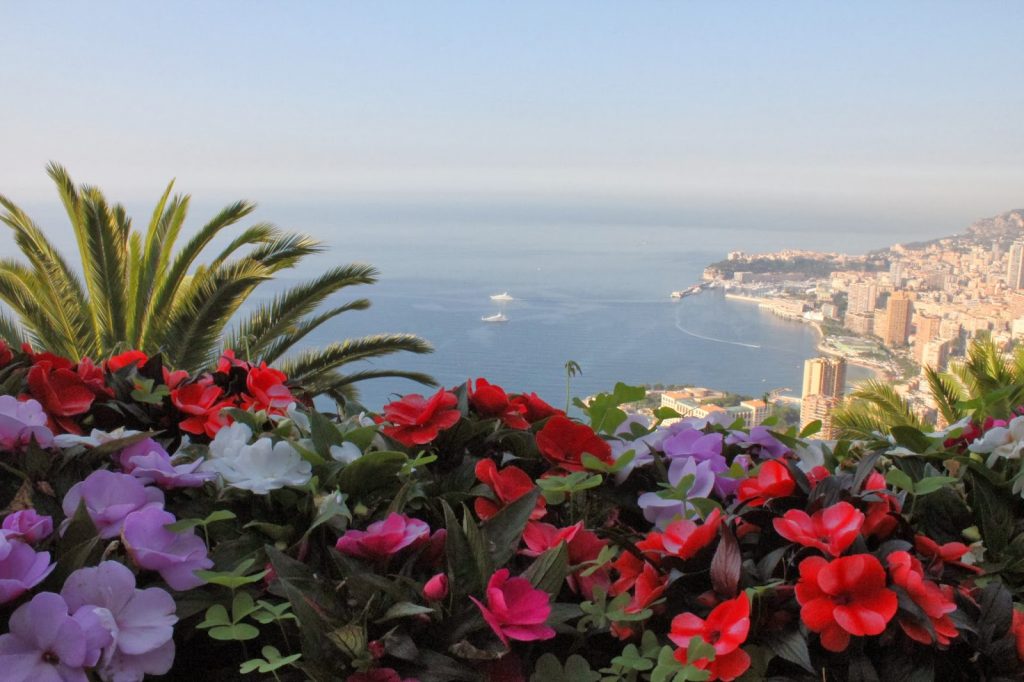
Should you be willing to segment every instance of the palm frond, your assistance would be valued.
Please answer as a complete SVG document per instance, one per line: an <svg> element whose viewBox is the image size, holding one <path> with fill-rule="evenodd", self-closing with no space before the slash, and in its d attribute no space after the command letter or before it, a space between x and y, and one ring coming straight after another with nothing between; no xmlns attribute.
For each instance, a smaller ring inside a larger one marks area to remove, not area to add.
<svg viewBox="0 0 1024 682"><path fill-rule="evenodd" d="M2 310L0 310L0 338L11 346L16 348L21 346L26 340L23 331L17 321L10 317Z"/></svg>
<svg viewBox="0 0 1024 682"><path fill-rule="evenodd" d="M298 233L285 233L269 241L258 245L249 253L248 257L261 263L270 268L274 272L294 267L303 257L323 251L324 247L322 243L306 235Z"/></svg>
<svg viewBox="0 0 1024 682"><path fill-rule="evenodd" d="M353 362L381 357L399 352L428 353L433 351L432 346L422 338L409 334L381 334L357 338L330 344L324 348L304 351L294 358L281 363L281 370L292 379L300 384L307 380L314 378L316 374L335 369Z"/></svg>
<svg viewBox="0 0 1024 682"><path fill-rule="evenodd" d="M270 223L258 223L249 227L226 247L221 252L207 267L214 269L219 267L241 248L247 246L268 242L280 238L281 234L280 230Z"/></svg>
<svg viewBox="0 0 1024 682"><path fill-rule="evenodd" d="M71 351L75 350L63 332L60 322L54 318L48 306L40 303L36 295L39 289L39 284L33 272L16 262L5 259L0 262L0 300L4 301L29 327L34 342L42 342L35 344L57 352L67 354Z"/></svg>
<svg viewBox="0 0 1024 682"><path fill-rule="evenodd" d="M291 331L301 319L312 312L331 295L345 287L376 282L377 272L372 266L353 264L334 268L315 279L293 287L278 295L268 304L262 305L237 327L226 342L228 348L242 349L242 342L248 348L252 358L260 357L266 347L279 337ZM369 300L362 299L337 310L334 314L308 329L307 333L324 321L346 310L363 309L369 306Z"/></svg>
<svg viewBox="0 0 1024 682"><path fill-rule="evenodd" d="M128 273L128 237L131 228L122 206L109 206L99 190L89 189L82 192L82 219L80 223L89 249L82 257L94 312L100 344L103 349L111 349L126 342L128 329L127 316L128 310L126 285Z"/></svg>
<svg viewBox="0 0 1024 682"><path fill-rule="evenodd" d="M356 299L345 304L299 321L294 327L286 330L280 335L261 353L252 357L257 360L270 364L276 362L287 352L306 336L327 321L345 312L352 310L366 310L370 305L370 301L366 299ZM240 347L225 343L225 348L235 348Z"/></svg>
<svg viewBox="0 0 1024 682"><path fill-rule="evenodd" d="M964 411L959 405L966 397L955 378L950 375L941 373L930 367L925 367L926 378L929 384L931 396L935 402L940 413L945 421L951 425L965 416Z"/></svg>

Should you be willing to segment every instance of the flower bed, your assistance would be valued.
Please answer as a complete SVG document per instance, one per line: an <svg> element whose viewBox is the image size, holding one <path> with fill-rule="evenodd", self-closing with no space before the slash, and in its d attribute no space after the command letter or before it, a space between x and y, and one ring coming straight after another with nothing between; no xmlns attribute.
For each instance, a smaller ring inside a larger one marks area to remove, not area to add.
<svg viewBox="0 0 1024 682"><path fill-rule="evenodd" d="M0 665L9 680L131 680L204 671L213 679L389 681L514 680L727 680L1016 679L1023 673L1024 625L1012 602L1018 589L1014 482L1022 422L963 423L936 438L903 430L873 444L811 443L772 427L677 419L663 411L653 423L621 411L639 392L622 384L579 407L586 421L572 419L534 394L510 394L482 379L428 396L410 395L384 406L382 414L323 415L300 402L283 373L225 355L213 371L194 377L162 367L160 359L132 351L95 365L0 345L0 491L4 507L0 545Z"/></svg>

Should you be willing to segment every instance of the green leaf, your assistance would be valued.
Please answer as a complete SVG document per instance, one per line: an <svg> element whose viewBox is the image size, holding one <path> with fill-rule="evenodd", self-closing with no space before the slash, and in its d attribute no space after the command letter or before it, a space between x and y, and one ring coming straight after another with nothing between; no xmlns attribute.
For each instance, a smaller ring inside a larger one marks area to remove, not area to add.
<svg viewBox="0 0 1024 682"><path fill-rule="evenodd" d="M532 564L523 572L522 577L527 578L535 588L543 590L555 597L560 591L569 569L567 544L563 540L557 547L547 550L536 558Z"/></svg>
<svg viewBox="0 0 1024 682"><path fill-rule="evenodd" d="M813 420L804 427L800 432L798 437L802 439L810 438L812 436L820 432L822 428L822 424L821 420Z"/></svg>
<svg viewBox="0 0 1024 682"><path fill-rule="evenodd" d="M815 671L811 661L806 639L799 630L791 630L784 633L766 633L764 643L774 654L802 668L813 675Z"/></svg>
<svg viewBox="0 0 1024 682"><path fill-rule="evenodd" d="M434 612L434 609L410 602L398 602L390 607L381 618L374 622L378 623L382 623L390 620Z"/></svg>
<svg viewBox="0 0 1024 682"><path fill-rule="evenodd" d="M924 453L936 442L929 438L919 430L911 426L903 425L896 425L891 428L890 432L898 444L916 453Z"/></svg>
<svg viewBox="0 0 1024 682"><path fill-rule="evenodd" d="M448 504L442 500L442 505L444 513L447 533L445 544L446 557L451 578L450 583L454 591L458 590L464 594L477 594L481 593L485 584L481 582L481 573L462 527L455 517L454 513Z"/></svg>
<svg viewBox="0 0 1024 682"><path fill-rule="evenodd" d="M199 629L204 629L212 627L231 625L232 622L229 616L227 609L221 604L215 604L207 609L204 621L195 626Z"/></svg>
<svg viewBox="0 0 1024 682"><path fill-rule="evenodd" d="M338 475L337 486L341 492L358 499L365 499L372 493L392 488L398 489L399 481L397 476L408 459L404 453L389 451L369 452L346 466Z"/></svg>
<svg viewBox="0 0 1024 682"><path fill-rule="evenodd" d="M335 423L317 410L313 409L309 411L311 430L311 438L317 453L326 459L330 457L330 447L334 445L339 446L343 444L344 438Z"/></svg>
<svg viewBox="0 0 1024 682"><path fill-rule="evenodd" d="M103 543L99 536L96 528L89 515L83 499L79 504L64 533L59 538L56 544L57 567L56 572L61 576L65 577L74 571L86 566L97 564L103 550Z"/></svg>
<svg viewBox="0 0 1024 682"><path fill-rule="evenodd" d="M257 608L253 599L249 594L243 591L237 591L233 597L231 614L233 623L238 623L247 616L254 612Z"/></svg>
<svg viewBox="0 0 1024 682"><path fill-rule="evenodd" d="M581 656L574 654L569 656L563 666L553 654L547 653L540 657L537 662L534 673L530 676L530 682L564 682L568 681L579 682L598 682L601 678L600 674L592 670L587 660Z"/></svg>
<svg viewBox="0 0 1024 682"><path fill-rule="evenodd" d="M910 476L898 468L893 468L887 472L885 478L886 482L895 487L912 493L914 490L914 483Z"/></svg>
<svg viewBox="0 0 1024 682"><path fill-rule="evenodd" d="M927 495L938 491L958 481L957 477L943 476L930 476L917 481L914 486L914 494L920 496Z"/></svg>
<svg viewBox="0 0 1024 682"><path fill-rule="evenodd" d="M490 560L493 566L504 566L515 552L531 514L536 507L536 503L540 493L535 488L500 510L491 518L484 522L481 529L488 549Z"/></svg>
<svg viewBox="0 0 1024 682"><path fill-rule="evenodd" d="M259 637L259 631L256 627L243 623L226 626L221 626L212 628L209 633L211 638L222 641L248 641Z"/></svg>

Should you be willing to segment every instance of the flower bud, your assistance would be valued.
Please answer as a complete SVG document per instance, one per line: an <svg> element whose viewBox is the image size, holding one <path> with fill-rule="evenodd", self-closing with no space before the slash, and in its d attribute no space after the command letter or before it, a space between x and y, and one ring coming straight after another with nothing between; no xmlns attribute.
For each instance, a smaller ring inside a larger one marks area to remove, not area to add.
<svg viewBox="0 0 1024 682"><path fill-rule="evenodd" d="M423 589L423 595L426 600L431 601L439 601L443 599L448 595L449 589L449 581L447 575L443 573L439 573L428 580Z"/></svg>

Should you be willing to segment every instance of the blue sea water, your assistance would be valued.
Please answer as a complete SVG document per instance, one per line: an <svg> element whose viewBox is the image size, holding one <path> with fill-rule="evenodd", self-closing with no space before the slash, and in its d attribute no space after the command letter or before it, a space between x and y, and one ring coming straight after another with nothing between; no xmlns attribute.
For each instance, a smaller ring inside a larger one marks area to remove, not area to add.
<svg viewBox="0 0 1024 682"><path fill-rule="evenodd" d="M322 213L293 214L310 231L331 243L328 253L310 262L310 270L352 260L374 263L383 273L377 285L350 290L349 295L368 295L374 302L369 311L347 313L308 338L310 346L354 336L383 332L410 332L430 340L436 351L428 356L397 355L374 362L374 366L426 371L449 387L481 375L511 391L535 391L555 405L564 404L566 392L565 362L574 359L582 368L582 375L572 378L571 393L580 397L611 388L617 380L629 383L695 384L757 396L774 389L800 387L804 359L815 356L816 334L808 325L781 319L748 303L728 300L717 290L673 302L669 292L697 282L704 267L734 248L764 250L806 242L807 233L746 229L710 230L705 227L631 220L622 216L569 220L557 215L504 216L435 212L367 212L360 216L324 208ZM361 400L376 409L397 394L419 389L405 380L374 380L360 384ZM486 323L481 318L500 310L489 295L507 291L515 300L503 307L508 323ZM865 376L854 368L851 378Z"/></svg>

